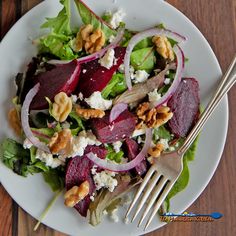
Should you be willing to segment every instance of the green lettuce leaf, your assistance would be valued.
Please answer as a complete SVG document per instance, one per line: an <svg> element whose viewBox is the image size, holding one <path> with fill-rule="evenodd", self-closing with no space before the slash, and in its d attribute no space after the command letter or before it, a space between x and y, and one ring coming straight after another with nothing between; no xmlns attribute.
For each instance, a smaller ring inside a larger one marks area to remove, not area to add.
<svg viewBox="0 0 236 236"><path fill-rule="evenodd" d="M115 73L117 74L114 74L111 80L103 90L102 93L103 98L106 99L113 98L122 93L126 90L127 90L127 86L125 80L124 74L119 73Z"/></svg>
<svg viewBox="0 0 236 236"><path fill-rule="evenodd" d="M170 132L166 129L164 125L163 125L159 127L154 129L153 132L153 137L154 141L158 141L160 139L167 139L168 141L171 140L171 136Z"/></svg>
<svg viewBox="0 0 236 236"><path fill-rule="evenodd" d="M43 176L45 181L51 188L53 192L59 191L63 189L64 187L64 176L63 171L62 171L58 168L56 169L51 169L43 173Z"/></svg>
<svg viewBox="0 0 236 236"><path fill-rule="evenodd" d="M152 47L153 45L152 40L149 36L148 38L146 38L142 40L134 47L133 51L134 51L145 48Z"/></svg>
<svg viewBox="0 0 236 236"><path fill-rule="evenodd" d="M2 142L1 147L1 158L3 162L7 167L11 169L17 174L25 177L29 174L39 173L44 171L48 171L49 167L45 166L45 164L35 159L35 150L24 149L22 145L11 139L6 139Z"/></svg>
<svg viewBox="0 0 236 236"><path fill-rule="evenodd" d="M113 148L112 145L107 145L106 149L108 150L108 154L106 155L106 159L108 159L117 162L115 163L120 163L123 156L124 156L124 152L122 151L120 151L116 153Z"/></svg>
<svg viewBox="0 0 236 236"><path fill-rule="evenodd" d="M147 47L149 48L143 48L132 52L131 55L131 64L134 68L136 70L145 70L148 72L152 71L154 69L156 57L155 59L155 53L152 47Z"/></svg>
<svg viewBox="0 0 236 236"><path fill-rule="evenodd" d="M75 0L76 5L82 20L82 21L85 25L89 24L93 25L94 29L100 28L104 33L106 37L106 39L109 39L110 36L116 34L116 31L111 28L107 25L105 21L102 20L102 18L98 17L83 1L79 0Z"/></svg>
<svg viewBox="0 0 236 236"><path fill-rule="evenodd" d="M70 121L69 119L70 125L70 127L72 135L76 136L80 131L85 129L84 124L83 126L83 121L79 115L74 111L72 111L69 115Z"/></svg>

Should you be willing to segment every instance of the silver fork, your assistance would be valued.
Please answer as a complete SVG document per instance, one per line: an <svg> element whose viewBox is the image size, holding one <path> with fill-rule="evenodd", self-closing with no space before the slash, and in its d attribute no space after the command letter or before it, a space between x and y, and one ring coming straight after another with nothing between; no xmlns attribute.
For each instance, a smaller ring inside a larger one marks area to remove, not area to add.
<svg viewBox="0 0 236 236"><path fill-rule="evenodd" d="M148 227L163 202L176 181L180 175L183 169L183 156L195 139L205 124L208 119L224 96L230 89L236 81L236 54L233 60L218 87L214 95L204 111L200 117L200 118L190 133L187 137L183 145L177 150L173 152L165 153L159 157L156 161L151 167L147 173L134 198L126 214L126 220L134 206L141 195L141 198L131 221L132 223L143 207L145 203L147 203L143 213L139 221L138 228L142 223L152 207L154 207L145 225L144 230Z"/></svg>

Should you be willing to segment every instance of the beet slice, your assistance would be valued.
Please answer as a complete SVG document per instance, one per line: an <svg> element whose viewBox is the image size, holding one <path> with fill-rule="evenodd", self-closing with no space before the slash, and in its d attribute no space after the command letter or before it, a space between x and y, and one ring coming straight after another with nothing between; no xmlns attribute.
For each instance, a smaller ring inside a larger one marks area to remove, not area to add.
<svg viewBox="0 0 236 236"><path fill-rule="evenodd" d="M74 91L78 83L80 70L80 66L75 59L73 61L67 64L60 65L56 65L53 69L49 70L50 71L43 72L33 77L32 80L34 85L38 83L40 83L40 89L38 93L33 100L31 104L30 109L36 110L43 109L48 107L48 104L44 97L48 97L51 100L53 100L55 95L62 91L69 95Z"/></svg>
<svg viewBox="0 0 236 236"><path fill-rule="evenodd" d="M127 138L124 143L125 150L127 154L129 161L132 161L139 153L140 152L138 143L134 140L129 138ZM141 176L147 172L147 164L146 160L143 160L140 164L135 167L135 170L137 174Z"/></svg>
<svg viewBox="0 0 236 236"><path fill-rule="evenodd" d="M99 141L103 143L110 143L125 139L125 138L130 137L133 132L135 128L136 121L136 117L130 112L126 110L120 114L118 118L111 123L109 121L110 112L107 112L105 116L103 118L97 119L91 119L91 125L93 132L96 136Z"/></svg>
<svg viewBox="0 0 236 236"><path fill-rule="evenodd" d="M82 215L80 216L86 217L90 202L91 202L90 197L94 192L96 189L95 185L92 178L91 171L91 169L95 163L91 162L85 155L81 157L75 157L70 160L67 166L66 173L65 181L66 189L68 190L74 186L78 186L82 183L87 180L89 182L90 188L89 195L85 197L82 201L75 205L75 209ZM104 148L99 147L95 146L88 146L85 150L85 154L91 152L95 153L99 157L104 159L108 151Z"/></svg>
<svg viewBox="0 0 236 236"><path fill-rule="evenodd" d="M169 101L167 105L168 105L173 113L173 117L172 118L168 123L169 127L171 131L177 138L181 137L185 137L191 130L191 129L195 123L199 116L199 108L200 104L199 91L199 85L197 80L193 78L183 78L176 91Z"/></svg>
<svg viewBox="0 0 236 236"><path fill-rule="evenodd" d="M124 57L126 49L122 47L118 47L113 50L115 50L115 54L116 62L110 69L107 69L99 64L99 59L86 63L82 64L81 69L82 73L80 75L80 79L78 85L78 92L81 92L85 98L90 96L93 92L98 91L102 91L106 86L108 84L112 77L115 72L123 62Z"/></svg>

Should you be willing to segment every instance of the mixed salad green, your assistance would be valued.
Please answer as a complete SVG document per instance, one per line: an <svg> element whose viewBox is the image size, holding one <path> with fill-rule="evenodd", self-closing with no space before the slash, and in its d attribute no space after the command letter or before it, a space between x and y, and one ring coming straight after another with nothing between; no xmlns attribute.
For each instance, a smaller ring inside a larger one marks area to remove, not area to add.
<svg viewBox="0 0 236 236"><path fill-rule="evenodd" d="M10 114L16 116L9 121L19 122L21 143L7 138L1 144L1 158L3 163L17 174L26 178L29 174L42 173L44 179L55 193L65 189L65 203L72 194L75 200L68 206L75 207L82 216L86 216L90 212L90 224L95 225L100 223L104 212L112 212L123 203L122 199L127 192L139 184L152 164L163 152L174 151L181 145L199 115L199 100L197 82L193 79L182 79L182 73L184 65L184 55L180 47L184 37L165 28L162 23L151 29L141 32L135 32L126 28L122 18L125 14L121 9L114 13L106 12L100 19L83 1L75 0L83 25L79 25L75 28L71 28L71 0L59 0L63 8L55 18L48 18L41 28L47 28L50 32L38 39L38 55L32 59L27 71L16 76L16 83L18 88L16 96L13 100L14 112ZM170 207L170 199L186 188L190 175L187 163L194 160L197 144L197 139L184 156L182 173L167 197L163 206L163 210L168 211ZM88 187L84 197L81 188L83 182ZM93 53L88 53L88 49L93 49Z"/></svg>

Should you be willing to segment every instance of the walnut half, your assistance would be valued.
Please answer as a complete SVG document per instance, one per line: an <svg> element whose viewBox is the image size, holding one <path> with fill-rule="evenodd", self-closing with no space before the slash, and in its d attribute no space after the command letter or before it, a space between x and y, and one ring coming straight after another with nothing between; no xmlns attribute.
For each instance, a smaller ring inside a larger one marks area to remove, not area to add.
<svg viewBox="0 0 236 236"><path fill-rule="evenodd" d="M90 109L82 108L79 106L77 106L76 109L76 113L80 116L85 119L96 118L101 118L105 116L105 112L101 110L97 109Z"/></svg>
<svg viewBox="0 0 236 236"><path fill-rule="evenodd" d="M71 131L70 129L65 129L59 132L56 132L51 139L49 143L49 147L51 152L54 154L58 154L62 151L67 149L66 148L70 145L72 136Z"/></svg>
<svg viewBox="0 0 236 236"><path fill-rule="evenodd" d="M62 92L59 92L54 98L54 102L52 106L52 114L55 119L60 122L64 122L67 118L72 109L72 102L71 98L68 97L66 93Z"/></svg>
<svg viewBox="0 0 236 236"><path fill-rule="evenodd" d="M94 30L92 25L90 24L89 24L81 27L79 32L77 34L76 38L75 38L73 47L74 51L78 52L79 51L84 47L86 52L91 54L100 50L105 44L105 35L101 29L99 28L98 28Z"/></svg>
<svg viewBox="0 0 236 236"><path fill-rule="evenodd" d="M73 207L82 200L89 194L89 183L88 181L84 181L80 186L75 186L73 187L65 193L64 197L65 201L64 204L68 207Z"/></svg>
<svg viewBox="0 0 236 236"><path fill-rule="evenodd" d="M150 105L148 102L144 102L139 105L137 109L138 123L136 127L138 129L142 128L143 125L145 125L150 128L157 128L169 121L172 118L173 114L170 110L170 108L166 106L162 106L155 108L150 109Z"/></svg>

